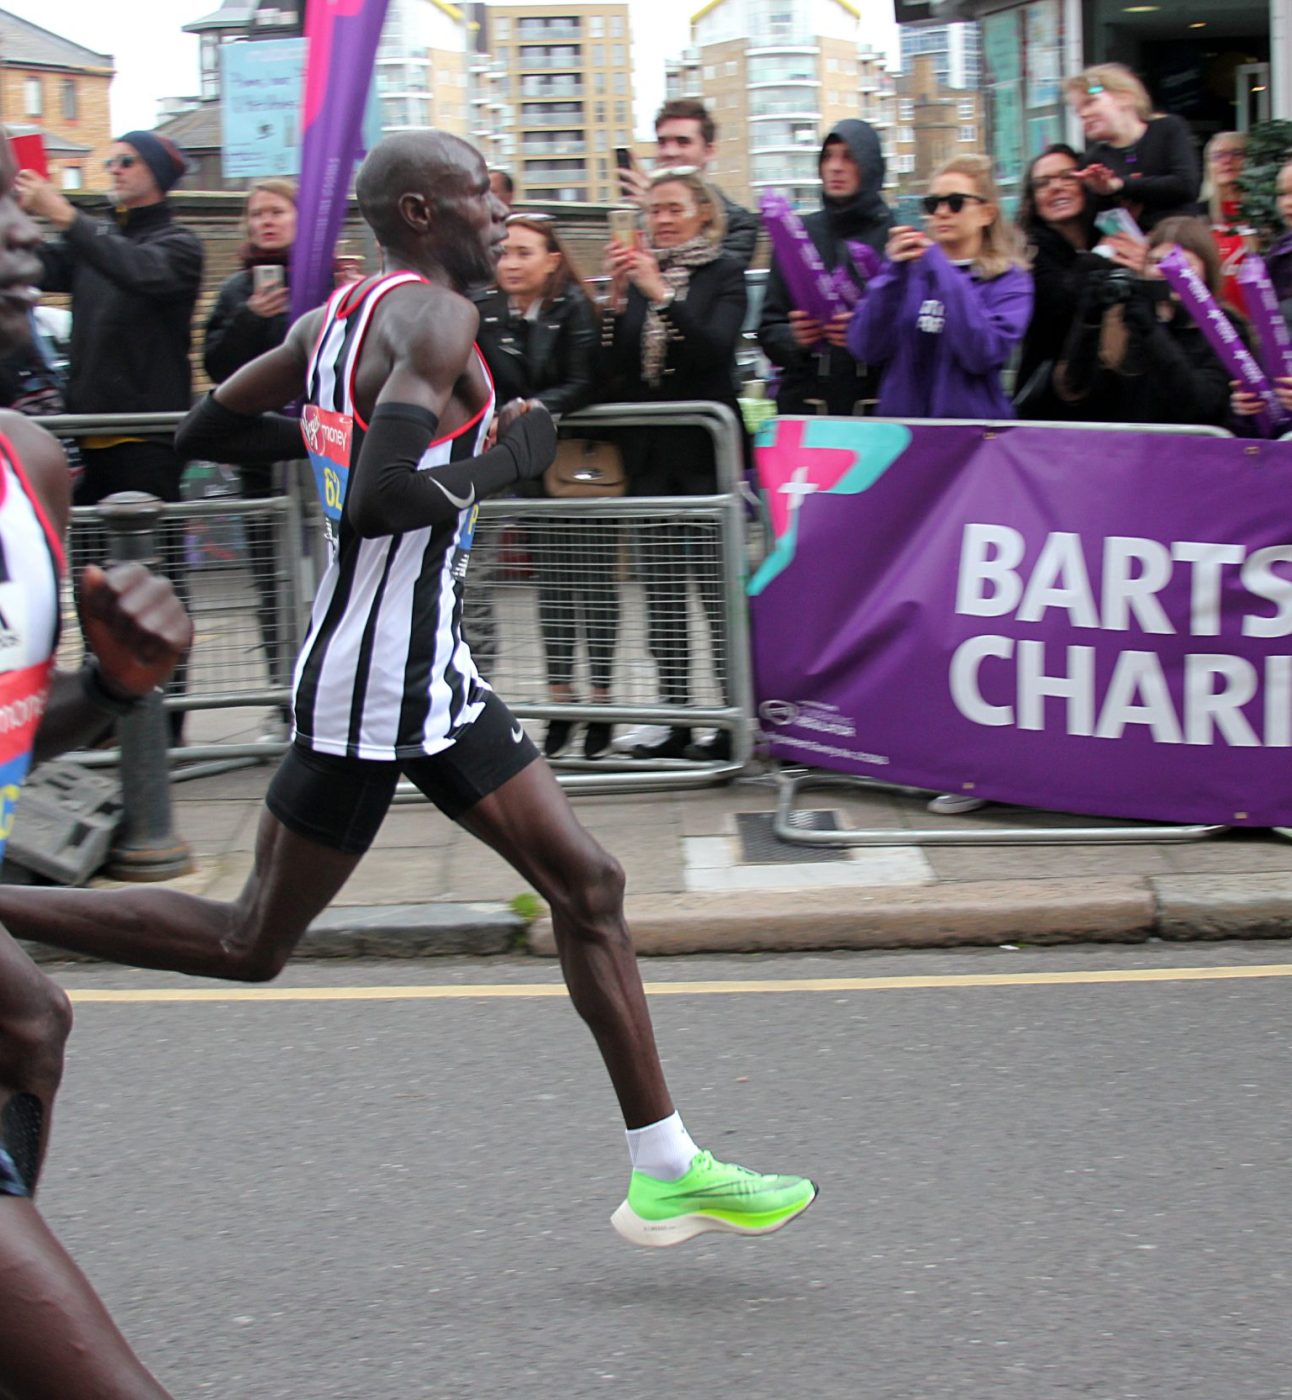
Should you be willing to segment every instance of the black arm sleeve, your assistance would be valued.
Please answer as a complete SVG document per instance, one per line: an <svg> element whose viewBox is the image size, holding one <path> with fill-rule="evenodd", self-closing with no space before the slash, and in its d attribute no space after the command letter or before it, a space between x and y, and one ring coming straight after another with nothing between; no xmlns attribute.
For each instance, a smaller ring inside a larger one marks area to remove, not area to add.
<svg viewBox="0 0 1292 1400"><path fill-rule="evenodd" d="M247 415L232 411L217 401L213 392L203 398L177 427L175 439L176 450L183 460L211 460L249 466L270 465L279 461L298 459L305 455L298 419L279 414Z"/></svg>
<svg viewBox="0 0 1292 1400"><path fill-rule="evenodd" d="M438 418L429 409L406 403L382 403L376 407L356 462L346 504L347 516L358 535L369 537L397 534L451 520L477 499L520 481L541 475L555 455L555 429L550 415L540 407L520 415L508 428L495 447L479 456L419 471L417 465L438 431Z"/></svg>

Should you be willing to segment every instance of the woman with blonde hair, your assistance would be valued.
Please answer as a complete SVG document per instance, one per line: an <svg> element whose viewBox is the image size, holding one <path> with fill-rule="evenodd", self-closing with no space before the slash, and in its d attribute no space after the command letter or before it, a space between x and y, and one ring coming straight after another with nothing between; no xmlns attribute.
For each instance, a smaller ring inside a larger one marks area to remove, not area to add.
<svg viewBox="0 0 1292 1400"><path fill-rule="evenodd" d="M1102 209L1125 208L1146 234L1162 219L1175 214L1196 214L1201 175L1193 135L1182 118L1167 114L1154 114L1148 92L1134 72L1123 64L1108 63L1092 66L1064 83L1067 99L1081 123L1088 144L1081 160L1081 176Z"/></svg>
<svg viewBox="0 0 1292 1400"><path fill-rule="evenodd" d="M856 358L882 367L877 415L907 418L1012 418L1016 414L1001 382L1001 373L1027 328L1033 304L1033 283L1017 233L1003 216L990 161L984 156L959 156L939 168L923 201L927 229L899 226L890 231L885 264L858 305L848 329L847 347Z"/></svg>
<svg viewBox="0 0 1292 1400"><path fill-rule="evenodd" d="M603 352L610 399L629 402L712 401L725 404L742 423L734 386L735 354L747 308L742 265L721 250L725 219L720 198L696 168L674 167L655 171L645 197L645 240L612 240L605 261L611 276L610 313L603 324ZM710 624L709 656L719 681L724 677L725 605L719 565L720 540L712 522L681 523L667 516L641 529L641 575L647 598L649 645L657 666L661 701L684 710L692 701L695 673L688 591L693 580ZM719 489L714 438L703 427L659 425L624 442L631 493L638 496L706 495ZM693 744L690 726L677 722L660 743L640 745L632 751L637 758L724 760L732 753L730 732L723 730L706 743Z"/></svg>

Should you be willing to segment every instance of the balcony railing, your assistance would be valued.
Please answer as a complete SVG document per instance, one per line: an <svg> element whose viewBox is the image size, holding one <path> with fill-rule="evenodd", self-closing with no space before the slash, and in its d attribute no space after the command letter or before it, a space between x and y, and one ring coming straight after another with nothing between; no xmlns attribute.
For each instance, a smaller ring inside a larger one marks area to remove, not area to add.
<svg viewBox="0 0 1292 1400"><path fill-rule="evenodd" d="M580 139L552 142L525 141L521 146L522 153L527 156L543 156L560 157L586 154L588 148L587 141Z"/></svg>
<svg viewBox="0 0 1292 1400"><path fill-rule="evenodd" d="M550 113L521 113L518 119L518 124L521 129L530 129L546 126L582 126L584 118L582 113L554 112Z"/></svg>
<svg viewBox="0 0 1292 1400"><path fill-rule="evenodd" d="M582 36L581 29L578 24L551 25L527 27L523 25L518 26L512 37L516 43L546 43L579 40Z"/></svg>
<svg viewBox="0 0 1292 1400"><path fill-rule="evenodd" d="M583 84L579 83L562 83L536 84L524 79L521 85L521 97L526 100L555 100L581 98L584 94Z"/></svg>
<svg viewBox="0 0 1292 1400"><path fill-rule="evenodd" d="M522 71L582 71L583 61L580 55L564 56L541 54L521 54L518 66Z"/></svg>

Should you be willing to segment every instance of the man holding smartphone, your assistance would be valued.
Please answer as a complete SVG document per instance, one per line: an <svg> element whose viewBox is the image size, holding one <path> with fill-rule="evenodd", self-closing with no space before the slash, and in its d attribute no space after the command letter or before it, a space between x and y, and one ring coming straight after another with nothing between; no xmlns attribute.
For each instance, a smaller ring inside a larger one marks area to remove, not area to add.
<svg viewBox="0 0 1292 1400"><path fill-rule="evenodd" d="M707 169L716 152L716 124L703 103L692 99L674 99L665 103L656 115L655 124L657 150L654 169L685 167L696 168L708 182ZM761 221L756 214L732 201L714 186L722 205L726 225L721 250L747 270L753 258ZM637 166L627 148L617 148L616 155L620 183L625 199L643 206L650 176Z"/></svg>
<svg viewBox="0 0 1292 1400"><path fill-rule="evenodd" d="M111 217L96 218L74 206L49 182L30 169L18 172L13 187L22 209L51 223L59 237L40 246L43 291L70 293L73 317L66 400L69 413L98 415L185 411L191 406L190 327L202 279L203 248L195 233L175 223L167 194L189 167L184 153L168 139L148 131L131 131L115 142L107 162L115 208ZM107 434L82 440L83 472L75 487L74 504L92 505L118 490L143 490L171 503L180 499L181 465L169 433L158 436ZM178 529L168 526L163 539L163 569L183 596L182 543ZM172 739L179 741L184 712L171 711ZM184 691L183 667L170 683L174 691Z"/></svg>

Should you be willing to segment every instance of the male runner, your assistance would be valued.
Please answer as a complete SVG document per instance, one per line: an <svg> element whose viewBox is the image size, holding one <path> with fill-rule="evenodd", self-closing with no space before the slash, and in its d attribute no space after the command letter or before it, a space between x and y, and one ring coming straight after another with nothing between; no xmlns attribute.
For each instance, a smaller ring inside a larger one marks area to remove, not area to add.
<svg viewBox="0 0 1292 1400"><path fill-rule="evenodd" d="M54 672L53 657L59 630L59 583L69 502L69 472L62 449L51 436L18 414L0 411L0 857L12 823L14 804L30 761L99 738L110 722L168 677L191 640L191 627L169 584L137 564L85 571L81 584L82 625L94 659L78 674ZM9 934L0 928L0 1395L18 1400L166 1400L166 1393L133 1354L89 1284L37 1212L33 1199L72 1018L67 996L38 971ZM0 134L0 354L27 346L41 267L34 251L41 235L13 199L16 165L7 138Z"/></svg>
<svg viewBox="0 0 1292 1400"><path fill-rule="evenodd" d="M633 1167L628 1197L612 1217L617 1230L635 1244L669 1246L711 1229L762 1235L782 1226L812 1203L816 1186L799 1177L765 1176L713 1161L688 1135L667 1091L622 906L623 871L577 822L560 787L519 724L478 675L460 632L462 588L478 497L541 474L554 455L555 432L546 410L534 402L504 408L492 447L493 386L473 341L478 317L465 289L492 279L506 228L483 161L471 146L442 132L418 131L386 138L366 159L356 184L361 211L384 249L386 273L337 291L325 307L301 319L284 342L225 382L182 424L178 440L184 454L233 462L296 456L302 434L314 463L333 550L295 673L295 740L269 788L249 880L236 901L226 904L163 890L82 891L0 889L0 918L23 936L141 966L250 981L275 977L310 923L335 897L377 833L402 772L442 810L500 853L549 902L564 976L576 1008L596 1038L624 1115ZM301 424L271 412L302 394L307 400Z"/></svg>

